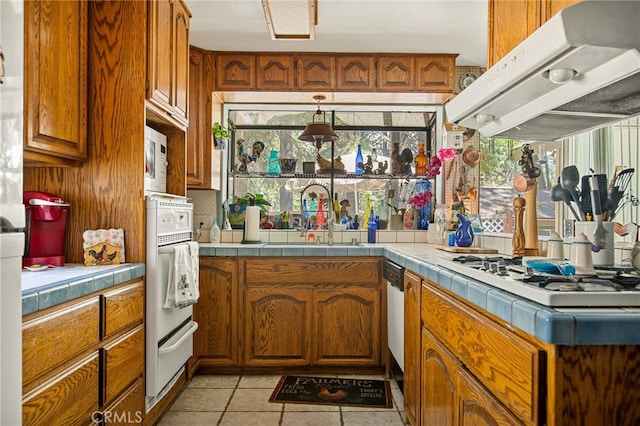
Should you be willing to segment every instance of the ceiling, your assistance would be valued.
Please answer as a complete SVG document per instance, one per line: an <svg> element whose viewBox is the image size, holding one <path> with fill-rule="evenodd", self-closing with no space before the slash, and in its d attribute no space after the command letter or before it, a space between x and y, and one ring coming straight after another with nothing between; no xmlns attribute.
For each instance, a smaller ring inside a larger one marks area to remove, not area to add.
<svg viewBox="0 0 640 426"><path fill-rule="evenodd" d="M207 50L230 51L350 52L411 53L457 53L456 66L485 66L487 58L487 0L318 0L318 24L315 29L315 40L271 40L261 0L184 0L192 14L190 26L190 44Z"/></svg>

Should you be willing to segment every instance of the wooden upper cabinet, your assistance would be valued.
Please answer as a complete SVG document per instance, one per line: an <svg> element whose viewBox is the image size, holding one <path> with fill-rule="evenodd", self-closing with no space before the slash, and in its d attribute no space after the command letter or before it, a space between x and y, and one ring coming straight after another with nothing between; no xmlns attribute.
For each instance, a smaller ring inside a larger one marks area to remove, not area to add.
<svg viewBox="0 0 640 426"><path fill-rule="evenodd" d="M149 1L148 22L148 68L147 72L148 86L147 97L151 103L161 109L180 124L188 125L187 109L188 97L189 40L188 36L190 13L182 1L166 0Z"/></svg>
<svg viewBox="0 0 640 426"><path fill-rule="evenodd" d="M176 10L174 15L175 25L175 101L172 107L176 117L188 124L188 118L189 72L190 64L189 35L190 13L186 6L183 2L176 2Z"/></svg>
<svg viewBox="0 0 640 426"><path fill-rule="evenodd" d="M297 58L297 69L298 73L297 88L303 90L333 90L335 87L335 63L334 56L325 56L301 56Z"/></svg>
<svg viewBox="0 0 640 426"><path fill-rule="evenodd" d="M514 0L510 1L496 0L489 0L488 54L487 67L491 67L561 9L576 3L581 0Z"/></svg>
<svg viewBox="0 0 640 426"><path fill-rule="evenodd" d="M255 89L255 74L254 55L230 54L216 55L216 77L215 86L216 90L250 90Z"/></svg>
<svg viewBox="0 0 640 426"><path fill-rule="evenodd" d="M423 57L416 57L416 88L418 91L433 92L453 92L455 85L454 79L455 69L455 57L458 55L431 55Z"/></svg>
<svg viewBox="0 0 640 426"><path fill-rule="evenodd" d="M263 90L284 90L286 91L294 89L294 57L282 55L282 56L261 55L257 57L256 71L257 73L257 87Z"/></svg>
<svg viewBox="0 0 640 426"><path fill-rule="evenodd" d="M372 56L340 56L336 58L337 78L336 90L373 91L375 88L375 58Z"/></svg>
<svg viewBox="0 0 640 426"><path fill-rule="evenodd" d="M88 85L88 3L75 1L28 1L24 3L25 23L25 124L24 153L25 165L32 163L52 163L87 159Z"/></svg>
<svg viewBox="0 0 640 426"><path fill-rule="evenodd" d="M212 157L213 147L212 120L213 53L191 46L190 55L189 86L189 126L187 130L187 155L186 168L187 187L194 189L220 189L212 187Z"/></svg>
<svg viewBox="0 0 640 426"><path fill-rule="evenodd" d="M378 59L378 66L377 73L378 89L384 91L397 91L402 92L415 90L415 56L380 56Z"/></svg>
<svg viewBox="0 0 640 426"><path fill-rule="evenodd" d="M356 92L410 92L453 93L454 89L455 59L458 54L424 54L420 55L402 54L355 53L351 54L327 53L318 54L300 53L268 53L240 54L228 52L214 52L216 76L213 90L228 91L262 90L267 91L333 91Z"/></svg>

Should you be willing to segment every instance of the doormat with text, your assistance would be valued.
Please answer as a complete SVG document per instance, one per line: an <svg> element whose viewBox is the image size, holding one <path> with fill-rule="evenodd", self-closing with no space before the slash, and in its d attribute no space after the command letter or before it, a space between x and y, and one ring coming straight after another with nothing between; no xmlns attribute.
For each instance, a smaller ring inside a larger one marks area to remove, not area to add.
<svg viewBox="0 0 640 426"><path fill-rule="evenodd" d="M385 380L376 380L352 378L319 377L307 376L294 376L289 375L281 377L268 402L287 403L317 404L324 405L339 405L384 408L392 408L393 405L389 382Z"/></svg>

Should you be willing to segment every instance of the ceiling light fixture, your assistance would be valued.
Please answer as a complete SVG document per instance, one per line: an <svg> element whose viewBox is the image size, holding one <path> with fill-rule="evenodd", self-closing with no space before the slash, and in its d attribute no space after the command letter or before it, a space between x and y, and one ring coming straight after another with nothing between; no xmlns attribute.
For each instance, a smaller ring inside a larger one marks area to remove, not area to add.
<svg viewBox="0 0 640 426"><path fill-rule="evenodd" d="M330 124L326 122L325 112L321 111L320 106L320 101L327 99L324 95L316 95L312 97L317 103L317 110L314 114L311 123L308 123L303 132L298 138L298 140L309 142L315 142L315 147L319 150L324 142L331 142L330 159L331 163L330 170L330 187L329 202L334 199L334 173L335 141L339 139L339 137L334 131ZM316 116L322 116L322 122L316 122ZM333 225L329 224L331 230Z"/></svg>
<svg viewBox="0 0 640 426"><path fill-rule="evenodd" d="M263 8L271 36L273 40L313 40L315 36L315 27L317 24L317 0L262 0Z"/></svg>
<svg viewBox="0 0 640 426"><path fill-rule="evenodd" d="M329 123L326 122L326 117L325 112L320 110L320 102L327 98L323 95L316 95L312 97L317 103L317 110L314 114L311 123L308 123L303 132L298 138L298 140L310 142L315 142L318 149L320 149L321 144L324 142L333 142L340 138L334 131ZM318 121L316 121L316 116L318 117Z"/></svg>

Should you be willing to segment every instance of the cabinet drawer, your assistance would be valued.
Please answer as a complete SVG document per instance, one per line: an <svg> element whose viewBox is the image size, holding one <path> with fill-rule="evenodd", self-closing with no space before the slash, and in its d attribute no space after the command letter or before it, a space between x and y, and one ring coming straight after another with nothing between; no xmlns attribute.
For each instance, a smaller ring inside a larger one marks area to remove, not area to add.
<svg viewBox="0 0 640 426"><path fill-rule="evenodd" d="M135 384L130 387L121 397L103 412L103 425L108 426L142 424L145 406L144 391L144 382L140 378Z"/></svg>
<svg viewBox="0 0 640 426"><path fill-rule="evenodd" d="M537 348L502 328L491 320L428 284L423 284L421 315L423 326L432 332L482 384L488 388L496 397L519 417L527 422L537 423L538 409L540 354Z"/></svg>
<svg viewBox="0 0 640 426"><path fill-rule="evenodd" d="M99 331L100 309L99 299L96 297L29 321L23 324L22 332L23 344L22 350L23 370L23 386L42 374L76 356L99 342Z"/></svg>
<svg viewBox="0 0 640 426"><path fill-rule="evenodd" d="M23 398L22 415L23 425L64 425L87 424L91 422L93 414L97 412L99 407L98 395L99 369L99 357L97 351L27 395Z"/></svg>
<svg viewBox="0 0 640 426"><path fill-rule="evenodd" d="M104 371L105 376L103 384L104 388L104 402L109 403L129 386L134 380L142 375L144 362L144 326L142 324L119 339L104 347L104 362L105 366Z"/></svg>
<svg viewBox="0 0 640 426"><path fill-rule="evenodd" d="M144 308L144 286L142 281L130 285L107 293L102 296L103 310L102 334L103 338L108 336L126 327L139 321L143 318Z"/></svg>
<svg viewBox="0 0 640 426"><path fill-rule="evenodd" d="M381 263L379 259L374 259L357 258L357 260L349 261L326 258L311 258L301 261L294 261L284 262L280 259L257 259L243 262L245 275L244 280L247 284L260 283L283 283L283 276L286 276L286 283L299 283L303 284L326 283L373 284L378 284L380 279L380 267Z"/></svg>

